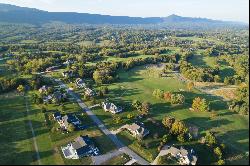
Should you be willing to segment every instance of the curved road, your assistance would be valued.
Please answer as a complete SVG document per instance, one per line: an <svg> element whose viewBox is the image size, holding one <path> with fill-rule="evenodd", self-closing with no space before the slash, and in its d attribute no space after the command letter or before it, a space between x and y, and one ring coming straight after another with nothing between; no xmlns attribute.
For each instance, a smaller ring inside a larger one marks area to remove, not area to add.
<svg viewBox="0 0 250 166"><path fill-rule="evenodd" d="M75 91L69 90L68 88L63 82L57 79L54 80L60 85L60 86L68 89L68 91L69 94L76 100L79 105L86 113L92 120L94 122L95 122L102 132L109 137L119 150L127 154L137 161L137 163L141 164L142 165L149 165L150 163L148 162L130 149L121 142L116 136L117 135L112 134L105 126L99 118L90 110L76 93L73 92ZM48 77L52 78L53 77L47 76Z"/></svg>

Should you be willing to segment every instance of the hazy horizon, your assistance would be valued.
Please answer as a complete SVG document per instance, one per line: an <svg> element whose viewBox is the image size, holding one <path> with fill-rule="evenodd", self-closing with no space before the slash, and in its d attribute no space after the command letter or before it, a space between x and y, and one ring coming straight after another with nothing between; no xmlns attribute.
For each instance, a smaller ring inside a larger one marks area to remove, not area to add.
<svg viewBox="0 0 250 166"><path fill-rule="evenodd" d="M0 0L0 3L10 4L19 6L23 7L27 7L34 8L51 12L75 12L82 13L99 14L117 16L144 17L165 17L174 14L186 17L196 17L207 18L217 20L231 21L235 21L249 23L249 0L212 0L208 1L204 0L178 0L174 1L168 0L126 0L126 2L123 0L59 0Z"/></svg>

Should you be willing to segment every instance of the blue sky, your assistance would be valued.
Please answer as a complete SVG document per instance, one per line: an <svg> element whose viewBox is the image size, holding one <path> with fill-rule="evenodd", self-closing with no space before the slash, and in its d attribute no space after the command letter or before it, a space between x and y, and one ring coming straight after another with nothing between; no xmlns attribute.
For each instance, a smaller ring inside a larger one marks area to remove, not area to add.
<svg viewBox="0 0 250 166"><path fill-rule="evenodd" d="M13 4L20 6L31 7L49 11L64 11L71 12L92 13L97 14L120 15L133 16L148 17L152 17L157 16L164 17L172 14L176 14L181 16L200 17L223 20L240 21L249 23L249 0L0 0L0 3L4 3Z"/></svg>

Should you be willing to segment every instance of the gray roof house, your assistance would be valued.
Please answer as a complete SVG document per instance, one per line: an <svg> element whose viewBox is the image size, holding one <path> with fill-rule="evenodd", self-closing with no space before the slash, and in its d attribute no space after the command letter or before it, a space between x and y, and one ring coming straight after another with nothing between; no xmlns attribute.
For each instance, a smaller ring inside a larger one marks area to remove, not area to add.
<svg viewBox="0 0 250 166"><path fill-rule="evenodd" d="M61 147L63 154L66 159L78 159L85 156L95 156L99 154L99 149L95 146L93 141L87 136L78 136L74 141L69 143L67 146L63 147Z"/></svg>
<svg viewBox="0 0 250 166"><path fill-rule="evenodd" d="M48 87L45 85L41 87L41 89L40 87L38 91L41 93L47 92L48 91Z"/></svg>
<svg viewBox="0 0 250 166"><path fill-rule="evenodd" d="M74 115L68 114L70 115L66 115L60 118L58 121L59 124L62 129L67 130L70 123L71 124L72 124L76 126L81 124L81 121Z"/></svg>
<svg viewBox="0 0 250 166"><path fill-rule="evenodd" d="M168 153L169 153L178 160L180 165L196 165L197 160L197 156L195 156L194 151L192 148L190 151L185 149L182 147L179 149L173 146L168 149Z"/></svg>
<svg viewBox="0 0 250 166"><path fill-rule="evenodd" d="M88 88L85 88L85 94L89 96L94 96L95 94L95 93L92 89Z"/></svg>
<svg viewBox="0 0 250 166"><path fill-rule="evenodd" d="M112 112L110 113L114 114L122 112L122 108L121 107L117 107L115 104L111 103L104 101L106 102L102 102L102 106L105 112Z"/></svg>
<svg viewBox="0 0 250 166"><path fill-rule="evenodd" d="M75 82L76 86L79 88L86 88L86 85L81 78L77 78Z"/></svg>
<svg viewBox="0 0 250 166"><path fill-rule="evenodd" d="M59 68L59 66L53 66L46 68L46 72L50 72Z"/></svg>
<svg viewBox="0 0 250 166"><path fill-rule="evenodd" d="M131 134L132 136L137 138L141 139L148 135L149 134L149 130L148 130L145 128L135 123L131 124L133 125L125 125L125 126L124 128L128 130Z"/></svg>

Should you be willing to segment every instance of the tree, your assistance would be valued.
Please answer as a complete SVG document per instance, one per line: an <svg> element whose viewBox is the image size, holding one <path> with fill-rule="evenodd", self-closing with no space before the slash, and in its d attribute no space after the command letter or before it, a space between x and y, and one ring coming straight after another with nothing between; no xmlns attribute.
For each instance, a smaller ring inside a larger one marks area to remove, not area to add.
<svg viewBox="0 0 250 166"><path fill-rule="evenodd" d="M141 114L144 115L148 115L148 114L150 110L150 103L146 102L143 102L141 106Z"/></svg>
<svg viewBox="0 0 250 166"><path fill-rule="evenodd" d="M188 131L188 129L184 123L184 122L178 120L174 120L176 121L172 124L172 129L171 127L170 131L173 135L186 134Z"/></svg>
<svg viewBox="0 0 250 166"><path fill-rule="evenodd" d="M23 85L19 85L17 88L17 91L21 94L25 93L24 92L24 88L25 89Z"/></svg>
<svg viewBox="0 0 250 166"><path fill-rule="evenodd" d="M133 100L132 105L133 108L139 111L141 110L142 106L141 102L137 100Z"/></svg>
<svg viewBox="0 0 250 166"><path fill-rule="evenodd" d="M121 117L117 116L115 116L114 115L113 120L116 124L120 124L122 121Z"/></svg>
<svg viewBox="0 0 250 166"><path fill-rule="evenodd" d="M166 128L171 129L172 128L172 124L176 121L175 120L173 117L169 117L167 116L163 118L162 122L163 124Z"/></svg>
<svg viewBox="0 0 250 166"><path fill-rule="evenodd" d="M218 159L217 165L225 165L225 160L221 159L219 161Z"/></svg>
<svg viewBox="0 0 250 166"><path fill-rule="evenodd" d="M220 82L221 80L220 76L219 75L215 75L214 78L215 83L216 82Z"/></svg>
<svg viewBox="0 0 250 166"><path fill-rule="evenodd" d="M129 113L128 115L127 113L127 118L130 119L134 118L133 117L133 114Z"/></svg>
<svg viewBox="0 0 250 166"><path fill-rule="evenodd" d="M75 131L76 128L75 127L73 124L69 124L67 129L70 133L71 132Z"/></svg>
<svg viewBox="0 0 250 166"><path fill-rule="evenodd" d="M114 79L112 75L112 71L109 70L111 69L104 69L102 70L96 70L93 74L93 78L97 84L111 83Z"/></svg>
<svg viewBox="0 0 250 166"><path fill-rule="evenodd" d="M171 104L183 104L185 102L185 98L184 95L180 94L172 94L171 97Z"/></svg>
<svg viewBox="0 0 250 166"><path fill-rule="evenodd" d="M186 141L185 136L184 134L180 134L177 136L177 140L182 143L184 143Z"/></svg>
<svg viewBox="0 0 250 166"><path fill-rule="evenodd" d="M208 146L212 146L212 145L216 144L217 141L216 140L215 136L210 132L206 132L205 141L206 142Z"/></svg>
<svg viewBox="0 0 250 166"><path fill-rule="evenodd" d="M214 149L214 153L220 160L222 157L222 152L220 148L221 147L217 147Z"/></svg>
<svg viewBox="0 0 250 166"><path fill-rule="evenodd" d="M165 135L164 135L162 139L162 142L165 144L171 140L171 135L169 134Z"/></svg>
<svg viewBox="0 0 250 166"><path fill-rule="evenodd" d="M188 82L187 84L187 88L190 92L192 90L194 86L194 82Z"/></svg>
<svg viewBox="0 0 250 166"><path fill-rule="evenodd" d="M169 102L170 100L171 102L171 97L172 93L170 92L165 92L164 95L164 99Z"/></svg>
<svg viewBox="0 0 250 166"><path fill-rule="evenodd" d="M199 97L198 97L194 99L192 105L192 109L195 111L206 112L210 110L209 105L209 103L205 100L207 99L203 99Z"/></svg>
<svg viewBox="0 0 250 166"><path fill-rule="evenodd" d="M153 96L155 96L157 98L162 99L164 95L164 91L159 89L155 89L153 92Z"/></svg>

